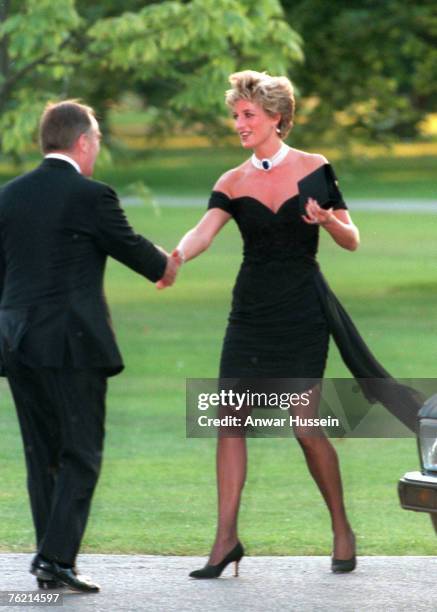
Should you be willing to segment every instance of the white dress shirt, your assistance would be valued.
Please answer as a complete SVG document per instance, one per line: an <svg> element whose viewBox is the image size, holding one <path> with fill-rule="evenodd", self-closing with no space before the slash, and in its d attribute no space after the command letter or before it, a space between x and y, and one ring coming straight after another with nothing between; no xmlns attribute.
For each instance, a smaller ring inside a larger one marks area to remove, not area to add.
<svg viewBox="0 0 437 612"><path fill-rule="evenodd" d="M45 154L45 159L59 159L65 161L69 163L76 169L78 173L81 173L81 170L79 164L74 160L70 157L64 154L58 153L51 153L46 155Z"/></svg>

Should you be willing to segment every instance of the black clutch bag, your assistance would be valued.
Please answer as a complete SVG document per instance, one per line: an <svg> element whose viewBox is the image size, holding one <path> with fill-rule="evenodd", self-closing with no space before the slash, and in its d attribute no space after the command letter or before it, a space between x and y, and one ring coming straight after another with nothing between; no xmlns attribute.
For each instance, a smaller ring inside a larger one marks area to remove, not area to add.
<svg viewBox="0 0 437 612"><path fill-rule="evenodd" d="M333 169L330 164L324 164L302 179L297 183L299 191L299 203L300 211L302 215L306 214L305 207L309 198L316 200L321 208L327 209L331 208L333 204L344 201L342 195L338 187L338 182Z"/></svg>

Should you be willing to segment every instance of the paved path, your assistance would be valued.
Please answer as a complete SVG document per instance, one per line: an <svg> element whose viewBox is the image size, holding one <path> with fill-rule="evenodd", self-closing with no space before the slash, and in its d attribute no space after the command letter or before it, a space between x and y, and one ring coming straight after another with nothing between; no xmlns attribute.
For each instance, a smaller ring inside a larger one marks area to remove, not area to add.
<svg viewBox="0 0 437 612"><path fill-rule="evenodd" d="M380 212L404 212L409 213L413 212L437 214L437 189L436 192L436 200L420 200L416 201L409 199L402 200L396 199L372 200L374 199L354 199L348 200L348 204L351 210L375 211ZM197 207L206 209L209 194L205 194L205 196L194 196L190 197L184 196L172 196L158 195L155 199L157 205L164 207ZM124 206L143 206L143 200L131 196L122 199Z"/></svg>
<svg viewBox="0 0 437 612"><path fill-rule="evenodd" d="M57 610L160 612L339 612L437 611L437 557L359 557L357 571L350 574L338 575L330 573L328 557L245 557L240 565L240 578L233 578L231 569L227 568L221 579L200 581L187 578L190 570L203 566L205 558L189 557L134 555L81 555L78 564L82 572L89 575L101 584L102 590L99 594L86 595L64 590L63 607L51 608ZM36 581L27 571L32 556L25 554L0 554L0 590L34 590ZM0 609L17 611L19 607L6 606ZM25 608L36 610L35 606Z"/></svg>

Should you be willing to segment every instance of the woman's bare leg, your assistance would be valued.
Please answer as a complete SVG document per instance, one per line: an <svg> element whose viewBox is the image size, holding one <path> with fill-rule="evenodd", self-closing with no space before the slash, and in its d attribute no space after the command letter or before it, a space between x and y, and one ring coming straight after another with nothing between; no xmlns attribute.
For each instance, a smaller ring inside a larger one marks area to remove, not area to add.
<svg viewBox="0 0 437 612"><path fill-rule="evenodd" d="M218 498L218 520L216 537L209 560L209 564L216 565L222 560L236 544L238 540L237 531L237 522L242 490L245 482L247 461L246 437L225 437L219 436L217 447L217 476Z"/></svg>
<svg viewBox="0 0 437 612"><path fill-rule="evenodd" d="M294 427L296 437L303 450L308 467L324 499L330 513L334 537L333 556L337 559L349 559L355 554L355 537L348 521L344 504L342 484L337 453L321 428L309 427ZM303 418L317 418L320 398L320 390L317 386L312 393L310 406L293 408L292 412L293 416L299 416Z"/></svg>

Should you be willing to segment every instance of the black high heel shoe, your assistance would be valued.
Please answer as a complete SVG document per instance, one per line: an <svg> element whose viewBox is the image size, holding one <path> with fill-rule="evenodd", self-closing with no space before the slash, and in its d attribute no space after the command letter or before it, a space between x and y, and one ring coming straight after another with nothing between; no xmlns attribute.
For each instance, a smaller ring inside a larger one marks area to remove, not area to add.
<svg viewBox="0 0 437 612"><path fill-rule="evenodd" d="M337 559L332 556L331 563L331 568L332 572L337 573L345 573L353 571L356 567L357 562L355 554L348 559ZM355 536L352 532L353 543L355 548Z"/></svg>
<svg viewBox="0 0 437 612"><path fill-rule="evenodd" d="M234 562L235 564L234 576L238 577L238 565L244 554L244 549L240 542L237 542L236 546L229 552L219 564L215 565L206 564L203 569L192 571L189 575L190 577L199 578L218 578L228 564Z"/></svg>
<svg viewBox="0 0 437 612"><path fill-rule="evenodd" d="M337 573L344 573L353 571L356 567L356 555L348 559L342 560L332 557L331 566L332 572Z"/></svg>

